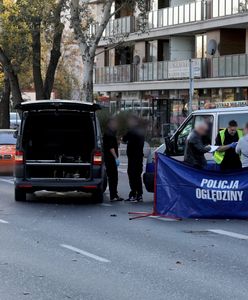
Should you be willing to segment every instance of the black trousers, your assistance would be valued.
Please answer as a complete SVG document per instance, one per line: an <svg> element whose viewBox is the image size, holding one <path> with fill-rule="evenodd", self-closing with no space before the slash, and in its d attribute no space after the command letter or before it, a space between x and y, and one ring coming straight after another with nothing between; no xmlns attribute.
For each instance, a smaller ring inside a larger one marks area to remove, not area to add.
<svg viewBox="0 0 248 300"><path fill-rule="evenodd" d="M112 159L106 159L105 161L106 169L108 180L110 195L110 199L113 199L118 196L117 185L118 187L118 172L115 160L111 158Z"/></svg>
<svg viewBox="0 0 248 300"><path fill-rule="evenodd" d="M143 194L142 177L141 177L143 169L143 157L141 158L132 157L128 157L128 173L130 189L131 189L130 196L139 196Z"/></svg>

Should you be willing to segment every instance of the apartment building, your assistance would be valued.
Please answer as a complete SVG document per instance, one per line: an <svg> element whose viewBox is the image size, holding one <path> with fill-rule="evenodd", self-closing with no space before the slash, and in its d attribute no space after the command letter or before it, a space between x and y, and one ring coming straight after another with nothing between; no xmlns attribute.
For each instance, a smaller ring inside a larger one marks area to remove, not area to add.
<svg viewBox="0 0 248 300"><path fill-rule="evenodd" d="M241 101L248 100L248 0L152 0L147 3L148 15L147 31L141 34L137 34L137 28L138 16L133 9L122 9L108 25L103 36L109 37L119 34L128 34L127 40L116 48L107 45L107 39L103 38L98 48L99 54L96 58L95 77L95 92L99 95L109 99L110 108L112 112L133 109L144 117L151 118L156 124L159 133L163 132L167 124L180 124L187 115L189 110L189 84L190 70L194 79L193 110L225 103L229 105L235 101Z"/></svg>

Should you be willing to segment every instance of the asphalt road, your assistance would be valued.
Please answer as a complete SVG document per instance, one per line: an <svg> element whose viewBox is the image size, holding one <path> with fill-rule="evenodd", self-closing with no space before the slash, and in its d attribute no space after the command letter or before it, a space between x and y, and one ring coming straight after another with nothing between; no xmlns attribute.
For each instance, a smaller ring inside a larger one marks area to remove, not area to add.
<svg viewBox="0 0 248 300"><path fill-rule="evenodd" d="M110 204L107 193L103 204L96 205L90 204L86 197L78 197L72 194L42 193L27 203L15 203L13 196L13 178L0 177L0 300L32 299L53 300L73 299L78 300L122 300L131 299L144 300L203 299L248 300L247 290L248 264L247 256L248 250L248 221L206 220L172 221L160 218L148 218L129 221L128 211L152 211L152 195L145 194L145 202L140 204L120 203ZM128 188L126 172L123 164L120 169L120 195L128 196ZM215 233L208 230L223 230Z"/></svg>

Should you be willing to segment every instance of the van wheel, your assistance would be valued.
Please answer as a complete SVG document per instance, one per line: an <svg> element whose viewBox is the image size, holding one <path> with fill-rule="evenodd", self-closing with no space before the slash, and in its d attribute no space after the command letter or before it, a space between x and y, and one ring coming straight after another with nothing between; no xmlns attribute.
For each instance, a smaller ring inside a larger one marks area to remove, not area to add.
<svg viewBox="0 0 248 300"><path fill-rule="evenodd" d="M17 188L15 188L15 201L20 202L25 202L26 200L26 192L23 190L21 190Z"/></svg>
<svg viewBox="0 0 248 300"><path fill-rule="evenodd" d="M97 191L92 194L92 201L95 203L102 203L104 199L103 191L99 190L101 191Z"/></svg>

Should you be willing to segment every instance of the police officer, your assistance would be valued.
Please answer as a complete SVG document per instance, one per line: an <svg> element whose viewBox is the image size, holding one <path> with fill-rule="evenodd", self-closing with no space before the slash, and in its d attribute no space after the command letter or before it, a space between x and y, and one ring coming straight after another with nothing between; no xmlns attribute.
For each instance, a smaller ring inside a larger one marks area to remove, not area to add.
<svg viewBox="0 0 248 300"><path fill-rule="evenodd" d="M143 169L143 161L144 153L143 155L144 141L145 139L143 130L141 126L139 126L139 119L135 116L131 116L128 121L129 125L129 130L125 136L123 136L123 142L127 144L128 168L128 173L130 189L129 197L127 201L135 202L139 202L143 201L143 194L142 179L141 177Z"/></svg>
<svg viewBox="0 0 248 300"><path fill-rule="evenodd" d="M239 129L238 130L238 125L236 121L232 119L229 123L227 128L220 131L217 136L216 139L216 145L219 146L218 151L215 152L214 157L216 163L220 165L220 169L224 171L227 170L234 170L239 169L242 167L240 159L240 157L235 151L235 150L237 143L242 136L243 138L243 131Z"/></svg>
<svg viewBox="0 0 248 300"><path fill-rule="evenodd" d="M123 199L118 196L117 185L118 187L118 167L120 163L118 157L118 143L116 135L117 131L117 123L116 119L112 118L110 118L107 124L107 128L104 134L103 139L104 158L105 160L106 170L108 178L109 187L110 195L110 200L111 202L116 201L122 201Z"/></svg>

